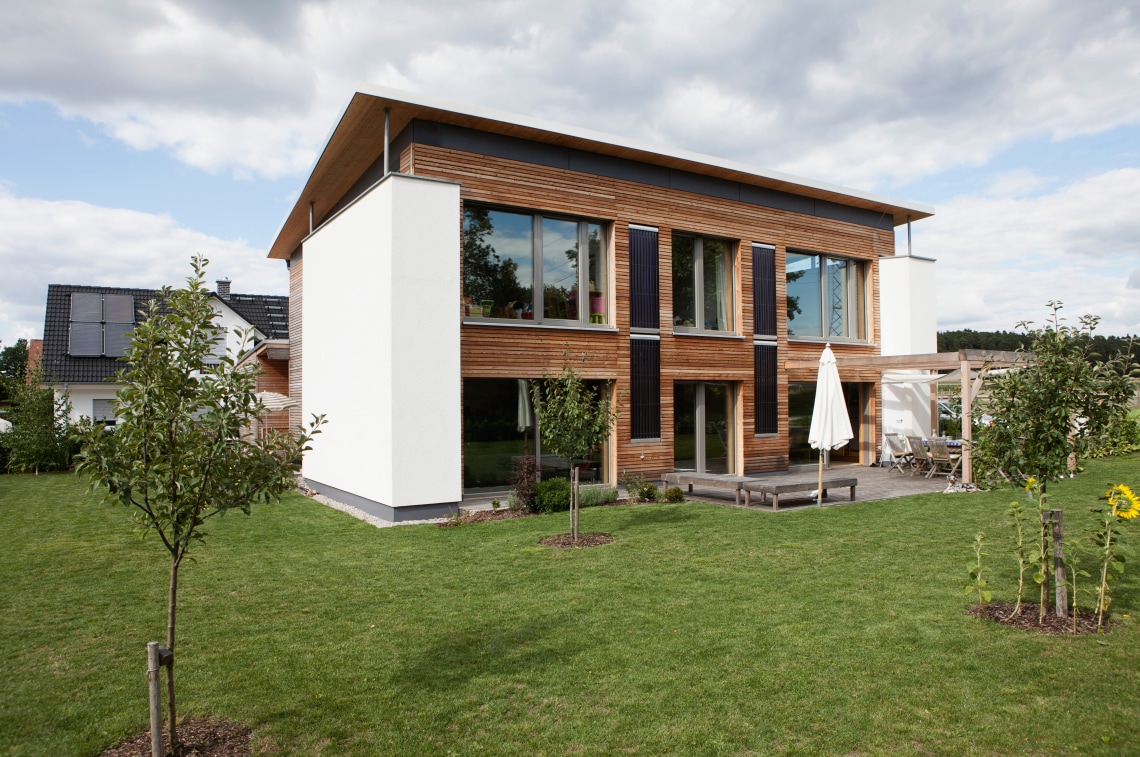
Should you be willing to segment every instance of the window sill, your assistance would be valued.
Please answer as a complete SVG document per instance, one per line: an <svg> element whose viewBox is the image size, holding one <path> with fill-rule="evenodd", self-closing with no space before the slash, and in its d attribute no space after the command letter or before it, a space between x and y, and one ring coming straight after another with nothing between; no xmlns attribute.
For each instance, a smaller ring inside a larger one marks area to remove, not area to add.
<svg viewBox="0 0 1140 757"><path fill-rule="evenodd" d="M788 335L788 342L793 342L822 344L831 343L858 346L873 347L877 345L874 342L858 339L843 337L828 337L798 336Z"/></svg>
<svg viewBox="0 0 1140 757"><path fill-rule="evenodd" d="M659 444L663 441L661 437L655 438L646 438L630 439L630 445L648 445Z"/></svg>
<svg viewBox="0 0 1140 757"><path fill-rule="evenodd" d="M732 332L711 331L685 327L680 327L674 326L672 332L674 336L695 337L707 337L717 339L742 340L746 339L743 335Z"/></svg>
<svg viewBox="0 0 1140 757"><path fill-rule="evenodd" d="M579 331L618 334L618 329L612 326L600 324L584 324L578 325L552 324L527 320L483 318L473 317L466 317L462 319L462 326L485 326L507 328Z"/></svg>

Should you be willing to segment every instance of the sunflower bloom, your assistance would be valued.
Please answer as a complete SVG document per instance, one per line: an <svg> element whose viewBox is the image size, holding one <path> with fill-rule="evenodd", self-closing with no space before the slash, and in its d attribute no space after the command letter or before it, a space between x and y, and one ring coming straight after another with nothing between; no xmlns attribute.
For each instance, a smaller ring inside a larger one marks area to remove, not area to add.
<svg viewBox="0 0 1140 757"><path fill-rule="evenodd" d="M1036 485L1037 481L1036 477L1029 477L1027 480L1024 488L1028 491L1032 489L1032 487Z"/></svg>
<svg viewBox="0 0 1140 757"><path fill-rule="evenodd" d="M1140 499L1127 485L1119 484L1112 487L1107 493L1114 515L1123 519L1131 519L1140 515Z"/></svg>

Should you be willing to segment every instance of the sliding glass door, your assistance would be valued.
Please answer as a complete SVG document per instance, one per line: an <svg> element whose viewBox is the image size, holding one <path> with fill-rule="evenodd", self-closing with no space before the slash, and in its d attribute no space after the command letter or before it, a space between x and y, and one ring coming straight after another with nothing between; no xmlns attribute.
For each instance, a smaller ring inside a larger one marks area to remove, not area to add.
<svg viewBox="0 0 1140 757"><path fill-rule="evenodd" d="M702 382L680 381L674 383L674 470L714 473L732 473L734 468L735 430L733 403L733 385L725 382Z"/></svg>

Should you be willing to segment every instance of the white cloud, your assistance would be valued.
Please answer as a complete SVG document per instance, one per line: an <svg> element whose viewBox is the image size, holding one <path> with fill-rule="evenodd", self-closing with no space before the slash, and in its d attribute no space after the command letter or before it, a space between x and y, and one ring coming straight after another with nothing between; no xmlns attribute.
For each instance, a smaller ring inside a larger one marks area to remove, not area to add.
<svg viewBox="0 0 1140 757"><path fill-rule="evenodd" d="M1044 321L1046 301L1062 300L1071 323L1083 314L1101 315L1101 334L1140 334L1140 298L1136 294L1135 280L1140 279L1140 216L1135 211L1135 198L1140 195L1140 168L1114 170L1034 197L964 196L938 206L938 215L914 224L914 254L937 258L938 322L940 330L963 328L1013 330L1020 320Z"/></svg>
<svg viewBox="0 0 1140 757"><path fill-rule="evenodd" d="M41 338L48 284L83 284L150 288L181 284L190 273L189 260L193 253L201 253L211 261L208 273L211 282L225 276L232 280L235 293L288 294L287 272L282 262L266 260L264 251L251 248L244 240L223 240L180 226L168 216L99 206L77 201L56 202L18 197L0 187L0 224L5 230L0 243L0 336L7 345L19 338Z"/></svg>
<svg viewBox="0 0 1140 757"><path fill-rule="evenodd" d="M890 0L827 3L629 0L609 3L467 2L424 0L415 3L348 0L231 3L226 0L60 0L29 5L8 20L0 37L0 100L47 99L67 114L91 118L113 136L141 149L166 149L193 167L277 177L305 170L355 83L365 80L550 118L859 186L906 181L956 165L977 165L1016 140L1092 133L1139 121L1140 61L1140 17L1128 6L1110 2L948 0L919 4Z"/></svg>

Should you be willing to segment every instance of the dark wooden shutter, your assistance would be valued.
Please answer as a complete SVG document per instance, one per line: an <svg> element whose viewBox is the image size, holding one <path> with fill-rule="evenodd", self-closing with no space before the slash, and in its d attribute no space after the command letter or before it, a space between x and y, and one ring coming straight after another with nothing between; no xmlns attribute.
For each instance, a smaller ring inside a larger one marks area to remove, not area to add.
<svg viewBox="0 0 1140 757"><path fill-rule="evenodd" d="M641 338L632 338L631 343L631 435L631 439L656 439L661 437L660 424L660 343L659 339Z"/></svg>
<svg viewBox="0 0 1140 757"><path fill-rule="evenodd" d="M776 288L775 249L769 246L753 245L754 320L754 334L762 336L776 336Z"/></svg>
<svg viewBox="0 0 1140 757"><path fill-rule="evenodd" d="M763 344L755 344L754 349L755 400L755 434L776 434L778 430L777 345Z"/></svg>
<svg viewBox="0 0 1140 757"><path fill-rule="evenodd" d="M630 227L629 232L630 304L631 314L631 328L659 329L659 310L658 259L658 232L647 229Z"/></svg>

